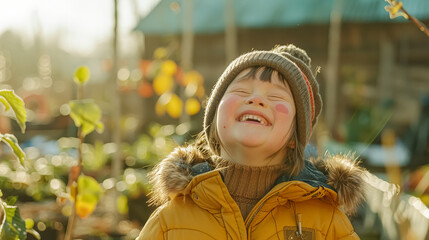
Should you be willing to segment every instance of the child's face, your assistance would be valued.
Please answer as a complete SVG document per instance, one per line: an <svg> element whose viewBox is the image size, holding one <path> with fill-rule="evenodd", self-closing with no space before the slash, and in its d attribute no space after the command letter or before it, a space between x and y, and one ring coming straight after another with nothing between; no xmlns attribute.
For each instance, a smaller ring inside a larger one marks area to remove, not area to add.
<svg viewBox="0 0 429 240"><path fill-rule="evenodd" d="M239 74L227 89L219 105L217 112L217 118L216 122L219 136L223 150L230 152L236 150L236 147L247 147L258 148L266 154L272 154L276 153L283 148L291 136L294 124L296 112L293 96L288 84L279 79L277 72L273 72L271 78L271 82L259 80L261 70L257 72L256 79L247 77L243 78L250 69L246 69Z"/></svg>

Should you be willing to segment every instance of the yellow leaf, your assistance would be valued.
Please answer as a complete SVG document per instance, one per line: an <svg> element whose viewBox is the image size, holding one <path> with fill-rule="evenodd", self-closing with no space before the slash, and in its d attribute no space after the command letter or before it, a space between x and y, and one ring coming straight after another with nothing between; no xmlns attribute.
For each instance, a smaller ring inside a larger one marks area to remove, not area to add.
<svg viewBox="0 0 429 240"><path fill-rule="evenodd" d="M170 101L167 103L166 108L168 114L173 118L178 118L181 116L183 107L183 103L181 99L175 94L172 94Z"/></svg>
<svg viewBox="0 0 429 240"><path fill-rule="evenodd" d="M159 47L161 48L157 48L154 52L154 58L157 59L161 59L165 57L166 57L167 53L167 52L166 48L165 48Z"/></svg>
<svg viewBox="0 0 429 240"><path fill-rule="evenodd" d="M88 67L84 66L82 66L77 69L74 76L74 81L78 84L83 84L87 81L89 80L90 74Z"/></svg>
<svg viewBox="0 0 429 240"><path fill-rule="evenodd" d="M199 85L202 85L204 81L204 80L201 74L198 72L194 70L192 71L187 72L184 74L184 78L183 80L185 85L187 85L191 82L195 82Z"/></svg>
<svg viewBox="0 0 429 240"><path fill-rule="evenodd" d="M385 6L385 11L387 11L388 12L391 19L402 16L403 17L406 19L408 19L408 15L401 11L403 4L402 2L393 1L389 1L390 5L389 6Z"/></svg>
<svg viewBox="0 0 429 240"><path fill-rule="evenodd" d="M124 195L119 195L116 202L117 206L117 209L120 214L127 214L128 212L128 198Z"/></svg>
<svg viewBox="0 0 429 240"><path fill-rule="evenodd" d="M167 105L170 101L172 97L172 94L167 92L167 93L162 94L157 101L155 105L155 110L157 115L160 116L164 116L167 109Z"/></svg>
<svg viewBox="0 0 429 240"><path fill-rule="evenodd" d="M174 81L172 77L164 74L160 74L156 76L153 82L153 87L156 94L160 96L161 95L166 92L172 89L174 85Z"/></svg>
<svg viewBox="0 0 429 240"><path fill-rule="evenodd" d="M429 205L429 195L425 194L425 195L420 196L421 201L426 205Z"/></svg>
<svg viewBox="0 0 429 240"><path fill-rule="evenodd" d="M94 211L96 204L91 203L83 201L77 201L76 204L76 213L79 217L84 218L85 218L88 216Z"/></svg>
<svg viewBox="0 0 429 240"><path fill-rule="evenodd" d="M98 183L94 178L87 176L81 175L78 179L78 192L76 198L76 214L82 218L85 218L93 212L100 198L102 193L101 188Z"/></svg>
<svg viewBox="0 0 429 240"><path fill-rule="evenodd" d="M26 229L30 229L33 228L34 224L34 220L30 219L31 218L26 218L25 221Z"/></svg>
<svg viewBox="0 0 429 240"><path fill-rule="evenodd" d="M191 115L195 115L196 114L200 111L201 107L201 106L198 100L194 98L189 98L191 99L187 99L185 105L185 109L187 113L187 114Z"/></svg>
<svg viewBox="0 0 429 240"><path fill-rule="evenodd" d="M195 96L196 96L201 99L203 99L205 96L205 91L204 86L200 85L197 90L195 94Z"/></svg>
<svg viewBox="0 0 429 240"><path fill-rule="evenodd" d="M75 201L76 197L77 189L77 184L76 182L72 182L70 186L70 196L73 201Z"/></svg>
<svg viewBox="0 0 429 240"><path fill-rule="evenodd" d="M158 116L164 116L164 114L165 116L166 106L162 104L158 101L155 104L155 111Z"/></svg>
<svg viewBox="0 0 429 240"><path fill-rule="evenodd" d="M161 66L161 72L166 75L171 76L176 73L177 67L177 66L175 62L170 60L166 60L168 61L163 62Z"/></svg>
<svg viewBox="0 0 429 240"><path fill-rule="evenodd" d="M394 15L400 10L403 5L403 4L404 3L400 2L393 1L392 7L390 8L390 12Z"/></svg>

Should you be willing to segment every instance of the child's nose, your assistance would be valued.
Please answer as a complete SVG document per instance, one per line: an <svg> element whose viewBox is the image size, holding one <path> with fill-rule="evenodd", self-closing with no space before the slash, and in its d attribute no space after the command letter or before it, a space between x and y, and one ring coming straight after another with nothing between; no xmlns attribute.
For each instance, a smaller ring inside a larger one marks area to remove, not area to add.
<svg viewBox="0 0 429 240"><path fill-rule="evenodd" d="M260 106L265 107L266 105L262 98L258 96L252 96L247 100L247 104L254 105L256 105Z"/></svg>

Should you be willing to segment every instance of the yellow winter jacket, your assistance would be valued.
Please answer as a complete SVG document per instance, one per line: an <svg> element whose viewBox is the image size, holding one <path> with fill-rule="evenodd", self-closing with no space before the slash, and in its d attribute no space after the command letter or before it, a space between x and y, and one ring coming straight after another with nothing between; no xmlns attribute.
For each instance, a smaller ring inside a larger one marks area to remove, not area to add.
<svg viewBox="0 0 429 240"><path fill-rule="evenodd" d="M212 239L238 240L285 239L359 239L344 211L351 212L362 199L363 193L362 170L344 156L336 156L324 161L323 169L329 170L327 176L317 170L312 163L307 162L304 170L296 178L281 177L277 180L277 184L257 203L247 218L243 220L239 208L230 195L219 171L211 169L210 165L199 157L198 151L190 147L186 148L178 148L158 165L152 173L153 187L153 201L158 204L163 203L152 215L146 224L137 239L141 240L150 239L166 239L170 240L193 239L205 240Z"/></svg>

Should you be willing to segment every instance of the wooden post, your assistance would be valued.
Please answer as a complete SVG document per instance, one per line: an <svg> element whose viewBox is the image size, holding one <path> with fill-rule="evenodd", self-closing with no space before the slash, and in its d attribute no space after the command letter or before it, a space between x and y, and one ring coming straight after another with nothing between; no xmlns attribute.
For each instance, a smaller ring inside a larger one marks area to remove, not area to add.
<svg viewBox="0 0 429 240"><path fill-rule="evenodd" d="M143 57L145 53L145 42L144 33L141 31L134 31L133 35L135 36L135 39L138 43L138 58L140 61ZM139 20L140 22L139 6L138 0L132 0L131 2L133 10L133 15L134 13L135 20L138 24Z"/></svg>
<svg viewBox="0 0 429 240"><path fill-rule="evenodd" d="M235 20L235 11L234 0L225 0L225 47L225 51L226 60L227 64L237 57L237 34Z"/></svg>
<svg viewBox="0 0 429 240"><path fill-rule="evenodd" d="M381 137L381 142L383 149L385 153L386 161L386 172L390 183L397 184L395 185L402 186L402 182L400 168L398 161L395 154L394 155L394 150L396 142L396 133L391 129L387 129L382 132Z"/></svg>
<svg viewBox="0 0 429 240"><path fill-rule="evenodd" d="M182 36L181 63L182 67L185 72L191 70L193 66L192 67L193 55L194 34L193 27L193 0L184 0L183 13L184 18L183 21L183 32Z"/></svg>
<svg viewBox="0 0 429 240"><path fill-rule="evenodd" d="M112 160L112 176L117 182L121 174L123 166L122 163L121 138L121 129L120 125L121 113L121 97L117 85L118 61L118 24L118 0L114 0L114 25L113 29L112 58L113 64L111 72L111 80L110 87L111 85L112 107L111 112L112 120L111 129L113 141L117 148ZM116 232L119 221L120 216L117 210L116 201L118 194L116 188L113 188L114 193L112 195L113 201L113 206L112 206L114 217L112 229Z"/></svg>
<svg viewBox="0 0 429 240"><path fill-rule="evenodd" d="M193 0L184 0L183 13L184 18L183 19L183 29L181 45L181 65L184 72L190 71L193 67L193 48L194 42L193 9ZM180 116L179 122L181 123L190 122L190 116L184 111ZM184 90L183 86L180 90L180 98L183 99L185 98Z"/></svg>
<svg viewBox="0 0 429 240"><path fill-rule="evenodd" d="M394 48L392 41L382 33L380 41L380 52L379 67L378 86L379 100L383 101L392 97L393 92L392 90L395 84L393 80L394 63L395 59Z"/></svg>
<svg viewBox="0 0 429 240"><path fill-rule="evenodd" d="M336 0L333 2L333 6L330 17L329 35L328 52L327 66L326 75L326 90L325 94L326 102L326 110L325 112L327 128L331 133L333 131L334 123L336 116L337 98L338 72L338 65L340 52L341 40L341 20L343 4L343 0Z"/></svg>

